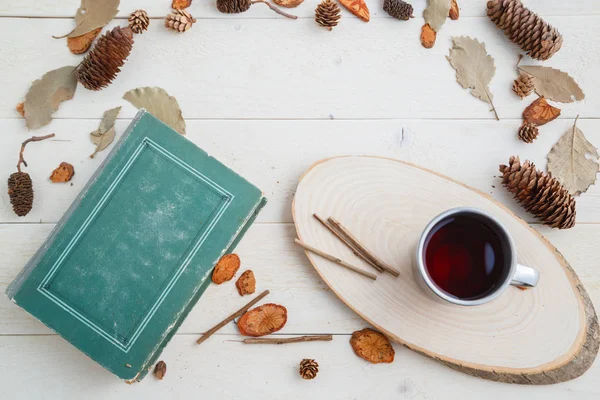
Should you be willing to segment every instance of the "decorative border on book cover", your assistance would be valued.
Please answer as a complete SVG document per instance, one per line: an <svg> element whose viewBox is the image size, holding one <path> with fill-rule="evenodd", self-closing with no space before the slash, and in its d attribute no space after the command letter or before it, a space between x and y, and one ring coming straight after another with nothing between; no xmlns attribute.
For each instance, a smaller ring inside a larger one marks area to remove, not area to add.
<svg viewBox="0 0 600 400"><path fill-rule="evenodd" d="M141 333L178 280L235 197L233 194L149 138L145 137L102 197L63 251L45 277L38 286L37 290L67 312L79 320L91 329L123 351L128 352L134 344ZM163 290L145 316L140 321L131 336L123 338L111 333L100 324L87 317L75 305L70 305L48 289L49 283L56 274L61 265L107 202L109 202L111 197L139 155L149 146L197 178L222 197L223 201L212 215L212 219L208 222L208 226L193 246L189 253L175 271L175 273L169 276Z"/></svg>

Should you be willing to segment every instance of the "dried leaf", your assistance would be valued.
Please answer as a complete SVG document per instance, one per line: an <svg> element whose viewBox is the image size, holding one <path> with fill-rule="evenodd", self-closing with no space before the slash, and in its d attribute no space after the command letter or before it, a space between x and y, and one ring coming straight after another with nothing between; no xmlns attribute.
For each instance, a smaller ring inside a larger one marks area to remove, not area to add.
<svg viewBox="0 0 600 400"><path fill-rule="evenodd" d="M519 66L519 68L534 77L535 89L539 95L558 102L568 103L585 99L585 94L571 76L564 72L550 67L538 66Z"/></svg>
<svg viewBox="0 0 600 400"><path fill-rule="evenodd" d="M212 281L217 284L221 284L227 281L231 280L240 267L241 263L239 256L236 254L227 254L222 257L218 262L213 271L212 277Z"/></svg>
<svg viewBox="0 0 600 400"><path fill-rule="evenodd" d="M353 14L362 20L366 22L370 21L370 13L368 8L364 0L339 0L341 4Z"/></svg>
<svg viewBox="0 0 600 400"><path fill-rule="evenodd" d="M578 195L587 191L590 186L596 182L596 175L600 168L598 161L600 157L598 151L585 137L582 131L576 125L577 119L572 128L567 131L552 148L547 157L548 161L547 167L552 176L558 180L572 195Z"/></svg>
<svg viewBox="0 0 600 400"><path fill-rule="evenodd" d="M448 15L451 20L458 20L459 18L460 13L459 11L459 7L457 3L457 0L451 0L450 10L449 11L449 15Z"/></svg>
<svg viewBox="0 0 600 400"><path fill-rule="evenodd" d="M421 42L423 47L428 49L433 47L435 43L437 34L429 25L430 24L424 24L422 28L421 34L420 39L421 37Z"/></svg>
<svg viewBox="0 0 600 400"><path fill-rule="evenodd" d="M382 334L370 328L366 328L359 331L355 331L352 335L350 342L353 349L356 355L372 363L390 363L394 361L395 352L388 338Z"/></svg>
<svg viewBox="0 0 600 400"><path fill-rule="evenodd" d="M242 315L238 321L238 328L242 335L256 337L262 336L276 332L283 328L287 321L287 309L283 306L269 303L249 311Z"/></svg>
<svg viewBox="0 0 600 400"><path fill-rule="evenodd" d="M434 31L438 32L441 28L449 14L451 0L428 0L428 7L424 10L423 15L425 22L429 24Z"/></svg>
<svg viewBox="0 0 600 400"><path fill-rule="evenodd" d="M93 159L95 155L109 146L115 140L115 132L114 125L117 117L122 107L117 107L112 109L105 111L98 129L90 133L90 139L96 146L95 152L89 156Z"/></svg>
<svg viewBox="0 0 600 400"><path fill-rule="evenodd" d="M178 9L185 9L191 6L192 2L192 0L172 0L172 8L177 10Z"/></svg>
<svg viewBox="0 0 600 400"><path fill-rule="evenodd" d="M289 8L294 8L304 2L304 0L273 0L273 2L282 7Z"/></svg>
<svg viewBox="0 0 600 400"><path fill-rule="evenodd" d="M528 122L536 125L541 126L557 118L561 115L561 110L549 104L543 96L537 99L524 110L523 114L523 118Z"/></svg>
<svg viewBox="0 0 600 400"><path fill-rule="evenodd" d="M256 280L254 274L252 270L247 270L240 276L236 282L236 287L241 297L247 294L254 294L256 287Z"/></svg>
<svg viewBox="0 0 600 400"><path fill-rule="evenodd" d="M36 129L48 124L52 121L52 114L58 109L59 105L62 101L69 100L73 97L77 86L77 77L75 71L76 67L70 66L66 66L61 68L47 72L42 78L33 82L25 98L24 107L26 124L29 129Z"/></svg>
<svg viewBox="0 0 600 400"><path fill-rule="evenodd" d="M66 37L72 38L81 36L93 30L103 27L115 17L119 10L118 9L120 1L118 0L104 0L100 1L96 0L81 0L81 4L75 15L75 21L76 25L75 29L66 35L59 37L54 37L58 39Z"/></svg>
<svg viewBox="0 0 600 400"><path fill-rule="evenodd" d="M103 28L100 27L85 34L80 36L74 37L69 37L67 40L67 45L71 52L78 55L87 52L95 39L99 34Z"/></svg>
<svg viewBox="0 0 600 400"><path fill-rule="evenodd" d="M167 366L165 362L163 361L159 361L156 365L154 371L154 375L155 375L157 379L162 380L166 374L167 370Z"/></svg>
<svg viewBox="0 0 600 400"><path fill-rule="evenodd" d="M134 89L126 93L123 98L139 109L143 108L179 133L185 135L186 126L185 121L182 116L182 112L176 99L168 94L164 89L156 87L143 87Z"/></svg>
<svg viewBox="0 0 600 400"><path fill-rule="evenodd" d="M491 105L497 119L499 119L494 106L492 102L493 98L488 86L496 71L494 60L486 51L485 44L467 36L453 37L453 46L450 50L449 56L445 57L456 71L456 79L461 86L466 89L471 89L471 94L475 97Z"/></svg>
<svg viewBox="0 0 600 400"><path fill-rule="evenodd" d="M71 180L75 173L73 165L66 162L62 162L52 173L49 179L54 183L65 183Z"/></svg>

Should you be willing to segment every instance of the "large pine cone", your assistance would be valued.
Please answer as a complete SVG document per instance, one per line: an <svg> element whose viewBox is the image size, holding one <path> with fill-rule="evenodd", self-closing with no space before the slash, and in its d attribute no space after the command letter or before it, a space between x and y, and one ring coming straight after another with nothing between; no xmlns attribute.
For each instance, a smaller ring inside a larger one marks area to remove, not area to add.
<svg viewBox="0 0 600 400"><path fill-rule="evenodd" d="M310 380L316 377L318 370L319 364L313 359L304 359L300 362L299 371L300 374L303 379Z"/></svg>
<svg viewBox="0 0 600 400"><path fill-rule="evenodd" d="M241 13L246 11L250 8L251 4L251 0L217 0L217 8L220 12L225 13Z"/></svg>
<svg viewBox="0 0 600 400"><path fill-rule="evenodd" d="M538 126L533 123L528 122L524 122L520 128L519 127L518 135L521 140L527 143L532 143L537 137L539 133Z"/></svg>
<svg viewBox="0 0 600 400"><path fill-rule="evenodd" d="M100 90L106 87L113 81L120 70L131 51L133 44L133 33L131 28L128 27L124 28L116 27L102 36L90 53L86 56L77 70L78 80L85 87L90 90Z"/></svg>
<svg viewBox="0 0 600 400"><path fill-rule="evenodd" d="M331 31L337 25L340 18L341 18L339 6L334 2L330 0L324 0L319 4L315 10L315 20L319 25L327 28Z"/></svg>
<svg viewBox="0 0 600 400"><path fill-rule="evenodd" d="M196 21L196 20L190 13L185 10L178 9L174 11L166 17L165 22L165 27L169 28L181 33L189 30Z"/></svg>
<svg viewBox="0 0 600 400"><path fill-rule="evenodd" d="M513 92L517 95L522 99L530 95L535 89L534 80L533 76L526 73L521 73L518 78L514 80L513 87Z"/></svg>
<svg viewBox="0 0 600 400"><path fill-rule="evenodd" d="M132 32L136 34L140 34L147 30L150 23L150 18L145 10L140 9L133 12L130 16L128 21L129 23L129 27L131 28Z"/></svg>
<svg viewBox="0 0 600 400"><path fill-rule="evenodd" d="M391 16L398 19L403 20L408 20L413 17L413 7L412 5L401 0L385 0L383 5L383 9Z"/></svg>
<svg viewBox="0 0 600 400"><path fill-rule="evenodd" d="M519 157L511 157L508 165L500 165L500 171L503 175L502 180L503 185L513 194L515 199L529 212L535 216L545 224L554 228L567 229L575 226L576 212L576 203L574 199L559 181L545 173L537 170L534 164L526 161L521 165Z"/></svg>
<svg viewBox="0 0 600 400"><path fill-rule="evenodd" d="M11 174L8 180L8 194L14 211L17 216L25 216L31 211L33 203L33 190L31 178L28 173L22 172L16 172Z"/></svg>
<svg viewBox="0 0 600 400"><path fill-rule="evenodd" d="M507 37L516 44L531 57L543 61L548 59L561 48L563 41L563 37L559 32L536 14L524 7L520 0L490 0L487 4L487 15L494 22L498 28L502 29Z"/></svg>

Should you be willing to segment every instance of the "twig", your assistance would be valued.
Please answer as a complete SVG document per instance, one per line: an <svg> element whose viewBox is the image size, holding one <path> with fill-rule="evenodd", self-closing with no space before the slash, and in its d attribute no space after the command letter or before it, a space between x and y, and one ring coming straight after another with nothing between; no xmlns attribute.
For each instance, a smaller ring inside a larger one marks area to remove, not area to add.
<svg viewBox="0 0 600 400"><path fill-rule="evenodd" d="M203 334L195 343L200 344L203 342L224 326L235 319L243 314L250 308L270 293L269 290L266 290L259 295L243 307Z"/></svg>
<svg viewBox="0 0 600 400"><path fill-rule="evenodd" d="M332 226L329 222L324 220L315 213L312 216L316 219L349 248L350 248L355 255L362 259L377 270L379 272L384 272L383 268L376 264L366 256L358 249L344 236Z"/></svg>
<svg viewBox="0 0 600 400"><path fill-rule="evenodd" d="M303 342L322 341L332 341L332 335L321 335L303 336L288 338L248 338L242 341L243 343L248 344L282 344Z"/></svg>
<svg viewBox="0 0 600 400"><path fill-rule="evenodd" d="M298 239L295 239L295 243L307 250L316 254L343 267L358 273L373 280L376 280L377 276L347 263L344 261L338 258L328 254L307 244L302 242Z"/></svg>
<svg viewBox="0 0 600 400"><path fill-rule="evenodd" d="M22 142L21 151L20 149L19 159L17 164L17 168L18 172L22 172L20 167L21 163L26 167L28 166L23 156L24 151L27 144L31 142L35 142L43 140L54 137L56 135L54 134L55 133L44 136L38 137L34 136Z"/></svg>
<svg viewBox="0 0 600 400"><path fill-rule="evenodd" d="M395 269L376 256L370 251L338 221L331 217L327 220L354 245L358 249L367 257L383 269L391 274L396 277L398 277L400 273Z"/></svg>
<svg viewBox="0 0 600 400"><path fill-rule="evenodd" d="M252 3L250 4L262 3L266 4L269 8L278 14L279 14L288 18L295 19L299 18L298 17L294 15L289 14L283 11L278 8L273 6L269 3L263 0L255 0L250 2Z"/></svg>

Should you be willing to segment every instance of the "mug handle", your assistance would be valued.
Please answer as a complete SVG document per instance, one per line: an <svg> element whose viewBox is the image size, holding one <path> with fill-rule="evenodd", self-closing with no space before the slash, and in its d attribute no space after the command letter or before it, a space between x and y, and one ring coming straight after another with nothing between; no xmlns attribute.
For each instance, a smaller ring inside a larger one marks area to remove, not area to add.
<svg viewBox="0 0 600 400"><path fill-rule="evenodd" d="M521 264L517 264L516 272L511 281L511 285L525 287L535 287L539 280L539 272L535 269Z"/></svg>

